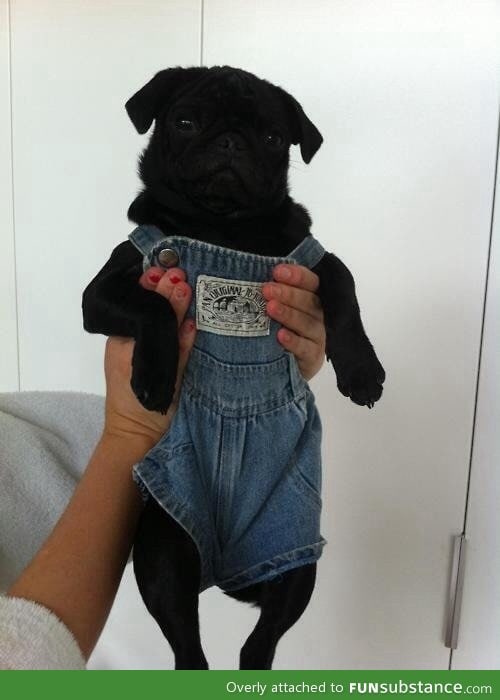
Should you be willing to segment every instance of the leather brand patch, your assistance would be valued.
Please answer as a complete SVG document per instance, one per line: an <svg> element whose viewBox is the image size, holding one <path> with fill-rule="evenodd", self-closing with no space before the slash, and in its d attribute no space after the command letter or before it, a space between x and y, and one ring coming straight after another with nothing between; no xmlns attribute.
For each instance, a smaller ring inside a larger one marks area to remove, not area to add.
<svg viewBox="0 0 500 700"><path fill-rule="evenodd" d="M227 279L204 275L200 275L197 280L196 291L196 323L198 329L221 335L230 336L251 337L269 335L270 320L265 311L266 301L262 294L262 283Z"/></svg>

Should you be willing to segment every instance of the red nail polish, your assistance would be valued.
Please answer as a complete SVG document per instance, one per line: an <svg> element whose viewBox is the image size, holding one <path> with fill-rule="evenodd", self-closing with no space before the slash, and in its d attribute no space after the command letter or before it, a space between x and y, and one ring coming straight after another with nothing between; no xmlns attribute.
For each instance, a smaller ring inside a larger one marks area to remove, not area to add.
<svg viewBox="0 0 500 700"><path fill-rule="evenodd" d="M149 276L148 275L150 281L155 284L159 282L161 278L161 275L157 273L150 273Z"/></svg>
<svg viewBox="0 0 500 700"><path fill-rule="evenodd" d="M175 284L182 280L181 279L181 278L175 275L169 278L171 282Z"/></svg>

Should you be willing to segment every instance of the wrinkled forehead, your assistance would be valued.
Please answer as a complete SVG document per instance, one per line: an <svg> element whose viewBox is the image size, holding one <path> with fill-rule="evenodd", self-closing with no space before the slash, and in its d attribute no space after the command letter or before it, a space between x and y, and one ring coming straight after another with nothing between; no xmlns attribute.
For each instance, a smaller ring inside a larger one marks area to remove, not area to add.
<svg viewBox="0 0 500 700"><path fill-rule="evenodd" d="M176 101L175 107L191 107L197 111L202 110L210 120L220 117L224 117L226 121L232 118L249 123L262 122L286 123L284 108L277 91L272 85L244 71L223 69L223 68L210 73L205 79L192 86L182 93Z"/></svg>

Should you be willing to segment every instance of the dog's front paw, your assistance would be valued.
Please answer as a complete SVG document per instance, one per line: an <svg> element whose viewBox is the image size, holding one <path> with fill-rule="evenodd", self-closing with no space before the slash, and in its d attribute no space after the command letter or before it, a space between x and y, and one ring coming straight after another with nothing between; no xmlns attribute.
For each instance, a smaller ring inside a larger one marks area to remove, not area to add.
<svg viewBox="0 0 500 700"><path fill-rule="evenodd" d="M166 414L171 404L175 391L175 384L178 360L178 353L172 349L167 357L161 357L161 363L156 355L152 356L142 350L134 355L131 383L132 389L138 400L146 409Z"/></svg>
<svg viewBox="0 0 500 700"><path fill-rule="evenodd" d="M154 377L148 377L138 373L133 373L131 381L131 387L140 403L148 410L166 414L171 404L175 390L175 381L166 378Z"/></svg>
<svg viewBox="0 0 500 700"><path fill-rule="evenodd" d="M345 396L349 397L355 403L361 406L367 406L371 409L376 401L380 400L383 390L383 383L385 379L385 372L382 366L378 360L372 348L371 347L364 357L357 356L356 361L342 363L342 368L337 369L337 382L340 392Z"/></svg>

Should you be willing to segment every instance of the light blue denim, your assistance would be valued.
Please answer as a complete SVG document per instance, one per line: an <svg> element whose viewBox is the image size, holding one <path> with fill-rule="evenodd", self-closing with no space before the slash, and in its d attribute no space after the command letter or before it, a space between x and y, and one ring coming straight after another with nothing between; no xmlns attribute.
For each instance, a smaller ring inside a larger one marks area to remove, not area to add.
<svg viewBox="0 0 500 700"><path fill-rule="evenodd" d="M282 348L275 335L281 325L268 317L256 300L255 284L271 280L273 267L280 262L293 262L313 268L325 253L322 246L310 235L285 258L268 257L233 250L180 236L166 236L156 227L142 225L128 237L144 256L145 267L158 264L157 252L166 247L174 250L194 292L188 315L202 324L195 291L202 274L224 279L228 285L216 282L207 288L208 299L222 293L210 307L209 322L223 325L234 317L261 333L264 322L269 322L268 335L222 335L212 330L199 330L185 371L180 400L169 431L134 469L134 477L145 497L151 496L190 534L199 551L201 563L201 591L215 584L224 590L233 590L276 577L286 571L318 560L326 540L320 535L321 495L321 423L312 392L300 373L294 356ZM231 280L253 282L255 287L246 293L244 286L231 287Z"/></svg>

